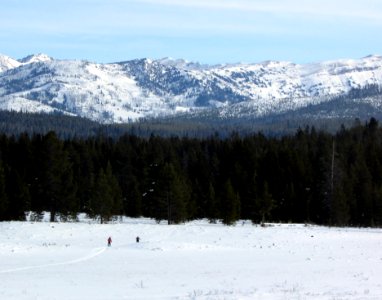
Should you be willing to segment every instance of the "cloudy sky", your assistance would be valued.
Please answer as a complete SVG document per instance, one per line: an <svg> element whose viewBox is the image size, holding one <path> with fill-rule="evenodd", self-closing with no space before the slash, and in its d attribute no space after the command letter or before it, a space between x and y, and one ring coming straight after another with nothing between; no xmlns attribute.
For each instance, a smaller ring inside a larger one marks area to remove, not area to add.
<svg viewBox="0 0 382 300"><path fill-rule="evenodd" d="M172 57L212 64L242 62L252 63L267 60L284 60L303 63L344 58L358 58L371 54L382 54L382 0L203 0L25 0L0 0L0 53L16 58L20 58L33 53L45 53L53 57L63 59L85 59L98 62L113 62L145 57L154 58Z"/></svg>

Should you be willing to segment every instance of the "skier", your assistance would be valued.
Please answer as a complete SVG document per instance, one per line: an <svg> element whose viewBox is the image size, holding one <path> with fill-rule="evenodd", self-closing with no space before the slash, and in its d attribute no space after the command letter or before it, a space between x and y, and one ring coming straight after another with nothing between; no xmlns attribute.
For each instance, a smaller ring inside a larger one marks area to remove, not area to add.
<svg viewBox="0 0 382 300"><path fill-rule="evenodd" d="M140 239L140 237L138 235L136 238L136 242L139 243Z"/></svg>
<svg viewBox="0 0 382 300"><path fill-rule="evenodd" d="M112 240L110 236L107 241L108 243L108 247L110 247L112 242Z"/></svg>

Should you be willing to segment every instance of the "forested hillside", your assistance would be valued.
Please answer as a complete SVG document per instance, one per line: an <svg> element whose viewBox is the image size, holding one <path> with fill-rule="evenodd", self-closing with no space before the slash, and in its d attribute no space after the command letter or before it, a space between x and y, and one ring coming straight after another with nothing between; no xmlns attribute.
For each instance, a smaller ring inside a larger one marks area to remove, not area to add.
<svg viewBox="0 0 382 300"><path fill-rule="evenodd" d="M81 211L105 223L115 215L144 216L175 223L198 218L207 218L212 221L221 220L228 225L240 219L249 219L255 222L273 221L278 222L312 222L320 224L364 226L382 226L382 130L375 118L364 124L359 124L349 129L343 128L335 135L308 128L297 131L294 135L272 138L259 134L243 137L235 134L223 139L216 136L200 139L183 137L164 138L156 136L148 138L126 135L113 139L100 136L96 137L61 139L53 132L42 135L22 134L14 137L3 134L0 138L0 220L24 220L26 211L34 211L34 218L38 220L42 211L50 211L52 220L58 217L62 219L73 218Z"/></svg>

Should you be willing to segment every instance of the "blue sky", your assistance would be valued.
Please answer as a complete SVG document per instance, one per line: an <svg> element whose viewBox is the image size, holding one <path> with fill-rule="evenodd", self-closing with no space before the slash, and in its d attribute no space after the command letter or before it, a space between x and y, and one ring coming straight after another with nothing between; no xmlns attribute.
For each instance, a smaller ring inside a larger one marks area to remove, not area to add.
<svg viewBox="0 0 382 300"><path fill-rule="evenodd" d="M97 62L112 62L147 57L156 59L165 57L180 58L210 64L244 62L252 63L268 60L283 60L304 63L343 58L358 58L371 54L382 54L382 0L374 0L220 0L39 0L1 0L0 9L0 53L16 58L21 58L33 53L45 53L58 59L86 59Z"/></svg>

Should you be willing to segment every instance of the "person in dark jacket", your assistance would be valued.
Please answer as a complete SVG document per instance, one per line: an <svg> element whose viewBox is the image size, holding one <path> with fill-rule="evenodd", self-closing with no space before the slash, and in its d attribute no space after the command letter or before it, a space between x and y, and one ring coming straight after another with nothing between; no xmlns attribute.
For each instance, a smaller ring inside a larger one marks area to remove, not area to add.
<svg viewBox="0 0 382 300"><path fill-rule="evenodd" d="M112 240L110 236L107 241L108 243L108 247L110 247L112 242Z"/></svg>

